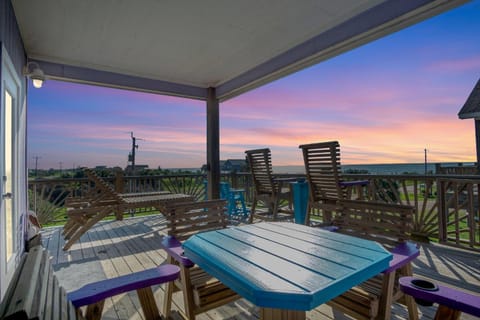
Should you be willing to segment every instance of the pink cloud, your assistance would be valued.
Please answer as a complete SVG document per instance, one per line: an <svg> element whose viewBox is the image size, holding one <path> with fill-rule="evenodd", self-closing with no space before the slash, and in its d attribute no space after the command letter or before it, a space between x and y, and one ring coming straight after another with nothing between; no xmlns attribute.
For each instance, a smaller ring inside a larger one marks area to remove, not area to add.
<svg viewBox="0 0 480 320"><path fill-rule="evenodd" d="M435 61L429 65L427 65L425 69L434 72L459 72L475 70L480 70L480 56L476 55L477 56L472 56L467 58L459 59L451 59L439 60Z"/></svg>

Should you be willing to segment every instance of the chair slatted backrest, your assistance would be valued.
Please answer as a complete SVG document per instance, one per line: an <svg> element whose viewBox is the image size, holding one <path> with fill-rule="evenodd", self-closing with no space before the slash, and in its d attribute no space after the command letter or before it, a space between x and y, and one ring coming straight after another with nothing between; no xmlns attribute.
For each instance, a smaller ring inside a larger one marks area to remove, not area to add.
<svg viewBox="0 0 480 320"><path fill-rule="evenodd" d="M271 152L269 148L259 149L249 150L245 151L248 165L252 174L255 189L258 194L271 194L277 192L278 186L274 183L272 169Z"/></svg>
<svg viewBox="0 0 480 320"><path fill-rule="evenodd" d="M95 200L100 200L100 201L108 199L109 200L114 200L120 204L125 202L119 194L107 183L95 173L95 171L89 168L83 168L84 171L89 180L94 183L94 194L91 202L95 202Z"/></svg>
<svg viewBox="0 0 480 320"><path fill-rule="evenodd" d="M391 249L399 244L409 240L413 226L413 219L415 212L415 208L411 206L403 205L374 202L350 200L342 200L338 202L341 209L341 214L334 219L333 224L340 227L340 232L354 236L379 242L388 249Z"/></svg>
<svg viewBox="0 0 480 320"><path fill-rule="evenodd" d="M168 205L165 214L167 219L168 235L173 236L180 241L183 241L187 239L192 235L200 232L221 229L227 227L226 212L227 200L205 200L207 201L177 203Z"/></svg>
<svg viewBox="0 0 480 320"><path fill-rule="evenodd" d="M338 232L357 237L375 241L382 245L388 250L392 252L393 258L392 263L388 269L327 302L331 306L357 319L391 319L392 302L399 302L406 305L411 319L419 319L415 316L417 313L416 306L412 298L404 296L398 285L398 278L402 276L409 276L413 275L411 262L418 256L419 252L415 244L407 241L410 237L413 226L413 219L416 209L412 206L392 204L380 202L352 200L338 200L337 205L340 214L336 215L333 224L339 227Z"/></svg>
<svg viewBox="0 0 480 320"><path fill-rule="evenodd" d="M330 142L325 142L301 145L298 147L302 149L307 179L310 190L311 200L314 201L346 199L346 190L340 186L341 176L340 153L340 147L338 141L328 141Z"/></svg>

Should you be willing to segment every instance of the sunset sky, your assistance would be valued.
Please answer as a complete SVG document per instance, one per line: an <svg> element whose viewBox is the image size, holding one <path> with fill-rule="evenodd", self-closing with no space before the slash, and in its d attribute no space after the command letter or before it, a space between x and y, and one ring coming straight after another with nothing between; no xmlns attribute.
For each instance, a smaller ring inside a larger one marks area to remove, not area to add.
<svg viewBox="0 0 480 320"><path fill-rule="evenodd" d="M220 104L220 143L221 159L242 159L246 149L270 147L274 165L301 165L303 160L298 145L307 143L338 139L341 145L343 164L397 163L423 162L426 148L429 162L475 162L474 120L459 120L457 115L480 76L480 0L476 0L458 8L257 89ZM131 146L130 132L139 137L136 164L147 164L152 168L199 168L206 160L206 107L204 102L186 99L53 81L47 81L41 90L29 88L28 105L28 137L29 167L35 167L34 157L38 157L38 168L67 168L102 165L125 167Z"/></svg>

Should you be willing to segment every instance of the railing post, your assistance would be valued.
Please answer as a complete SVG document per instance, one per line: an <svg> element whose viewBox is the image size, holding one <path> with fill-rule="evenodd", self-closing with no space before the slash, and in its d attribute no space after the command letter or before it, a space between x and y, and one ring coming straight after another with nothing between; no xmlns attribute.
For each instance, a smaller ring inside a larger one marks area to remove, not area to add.
<svg viewBox="0 0 480 320"><path fill-rule="evenodd" d="M232 171L231 174L232 188L238 188L238 174L237 176L236 171Z"/></svg>
<svg viewBox="0 0 480 320"><path fill-rule="evenodd" d="M474 197L475 199L474 190L474 184L469 182L468 187L468 203L467 214L468 212L467 219L467 225L469 236L469 245L472 247L476 246L475 245L475 219L474 219L476 211L474 208Z"/></svg>
<svg viewBox="0 0 480 320"><path fill-rule="evenodd" d="M33 211L34 209L35 214L37 214L37 185L35 182L33 185L33 192L34 202L34 206Z"/></svg>
<svg viewBox="0 0 480 320"><path fill-rule="evenodd" d="M446 215L448 210L446 206L446 192L445 183L439 178L437 178L437 197L438 219L438 238L439 242L445 242L447 237Z"/></svg>
<svg viewBox="0 0 480 320"><path fill-rule="evenodd" d="M115 191L118 193L124 193L124 176L122 171L119 170L115 172Z"/></svg>
<svg viewBox="0 0 480 320"><path fill-rule="evenodd" d="M119 170L115 172L115 191L118 193L123 193L124 191L124 179L123 172ZM116 220L120 221L123 220L123 212L117 206L117 209L115 211Z"/></svg>

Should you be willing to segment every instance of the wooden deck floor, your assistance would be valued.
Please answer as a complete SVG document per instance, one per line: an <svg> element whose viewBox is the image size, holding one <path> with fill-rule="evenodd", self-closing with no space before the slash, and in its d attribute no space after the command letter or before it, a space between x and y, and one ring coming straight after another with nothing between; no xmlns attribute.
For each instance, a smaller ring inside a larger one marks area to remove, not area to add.
<svg viewBox="0 0 480 320"><path fill-rule="evenodd" d="M165 231L165 219L160 215L153 216L133 218L122 221L110 221L99 223L82 237L79 243L75 244L67 253L62 250L64 242L61 233L61 228L47 228L42 231L43 244L51 253L55 271L62 285L68 291L78 288L87 283L150 268L163 263L166 257L165 252L158 246ZM421 244L421 257L414 262L414 273L420 276L430 278L436 281L465 289L476 293L480 293L480 254L433 244ZM144 319L136 295L132 293L117 296L106 301L103 319ZM197 320L209 320L258 319L258 309L247 301L242 299L227 306L224 306L198 316ZM307 313L307 320L325 319L351 319L327 306L323 305ZM394 305L392 319L406 319L406 310L400 305ZM433 319L434 308L420 307L420 319ZM160 311L163 299L163 288L157 286L154 290ZM478 318L464 314L461 319L478 319ZM175 300L177 307L182 304L179 295Z"/></svg>

